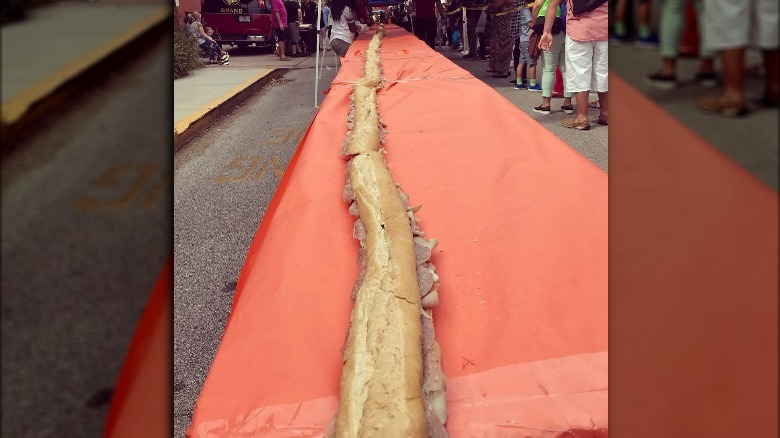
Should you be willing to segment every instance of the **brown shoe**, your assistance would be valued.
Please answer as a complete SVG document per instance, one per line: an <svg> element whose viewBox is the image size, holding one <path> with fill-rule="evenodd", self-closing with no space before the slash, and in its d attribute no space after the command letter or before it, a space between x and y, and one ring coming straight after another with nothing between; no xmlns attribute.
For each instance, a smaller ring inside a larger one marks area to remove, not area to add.
<svg viewBox="0 0 780 438"><path fill-rule="evenodd" d="M600 115L597 123L600 125L608 125L608 116Z"/></svg>
<svg viewBox="0 0 780 438"><path fill-rule="evenodd" d="M575 117L570 119L566 119L561 122L562 126L573 129L582 130L589 130L590 126L589 122L577 122Z"/></svg>
<svg viewBox="0 0 780 438"><path fill-rule="evenodd" d="M738 117L746 115L748 111L744 104L740 102L731 102L725 101L721 96L715 96L699 99L696 104L697 108L705 113L727 117Z"/></svg>

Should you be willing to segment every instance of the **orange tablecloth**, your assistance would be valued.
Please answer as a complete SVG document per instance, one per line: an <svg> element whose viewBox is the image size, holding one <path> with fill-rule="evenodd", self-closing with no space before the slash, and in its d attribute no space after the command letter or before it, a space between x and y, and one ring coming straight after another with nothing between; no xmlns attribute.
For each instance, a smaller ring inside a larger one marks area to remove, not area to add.
<svg viewBox="0 0 780 438"><path fill-rule="evenodd" d="M451 376L449 396L452 436L539 436L534 424L572 421L572 426L586 421L573 412L572 387L590 385L596 399L594 415L603 415L606 403L604 264L596 259L605 245L603 177L487 88L468 80L457 82L438 79L392 83L380 93L380 108L398 100L398 89L416 100L396 113L382 113L389 122L388 161L414 202L426 203L421 213L426 230L443 241L436 260L443 277L442 304L436 315L437 335L444 346L444 368ZM778 196L620 79L611 76L610 181L610 295L612 432L639 438L705 436L777 436ZM338 384L338 349L345 333L356 243L349 237L351 225L337 187L318 187L343 182L337 151L343 134L348 90L335 84L286 176L251 249L239 289L243 292L199 401L190 433L206 435L316 436L334 410ZM160 406L170 395L170 347L161 342L171 321L163 298L170 293L170 267L166 267L143 316L116 387L105 436L148 436L170 436L170 411ZM469 76L429 52L418 65L386 66L389 71L434 71ZM438 120L422 129L435 131L442 141L420 145L414 136L416 117L429 122L433 106L458 120ZM424 52L415 42L392 31L384 45L385 55ZM448 92L429 103L408 87L433 80ZM459 110L448 107L466 87L492 103L458 100ZM506 164L494 163L483 172L468 163L483 152ZM425 174L425 165L400 159L423 153L441 182ZM502 193L506 203L485 211L465 208L483 204ZM470 126L462 124L465 115L493 104L493 117L474 115ZM348 60L338 80L353 80L359 69ZM576 362L598 364L595 373L571 365ZM463 179L436 167L446 165L466 174ZM588 181L582 203L571 194ZM575 324L595 335L571 335ZM503 407L515 401L519 409L506 416ZM506 210L523 207L521 214L507 217ZM549 142L545 148L527 142L534 139ZM306 186L318 168L324 175ZM358 40L349 58L366 44ZM522 128L524 141L511 140ZM279 252L279 244L291 238L292 242ZM579 308L589 298L597 303ZM584 247L595 242L597 251Z"/></svg>
<svg viewBox="0 0 780 438"><path fill-rule="evenodd" d="M609 265L610 323L610 430L615 435L636 438L677 437L778 437L778 195L614 74L610 79L610 261Z"/></svg>
<svg viewBox="0 0 780 438"><path fill-rule="evenodd" d="M443 366L448 378L449 430L452 436L552 436L572 428L607 428L607 175L479 80L398 27L389 27L381 49L386 86L378 92L378 108L387 126L386 147L388 167L413 204L422 204L420 228L440 242L433 258L441 279L441 305L434 311L435 331L443 352ZM336 410L341 368L340 352L351 312L350 292L358 271L356 260L358 244L351 234L353 219L341 197L346 162L338 155L346 132L352 82L361 76L369 34L354 42L327 96L286 173L251 246L240 278L224 337L197 402L189 435L200 437L259 435L273 437L320 435Z"/></svg>

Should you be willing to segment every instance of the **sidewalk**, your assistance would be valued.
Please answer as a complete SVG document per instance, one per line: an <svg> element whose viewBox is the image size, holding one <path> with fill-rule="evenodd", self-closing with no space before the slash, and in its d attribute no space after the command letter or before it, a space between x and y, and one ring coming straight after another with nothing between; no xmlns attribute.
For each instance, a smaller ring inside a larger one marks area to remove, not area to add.
<svg viewBox="0 0 780 438"><path fill-rule="evenodd" d="M778 137L780 129L777 123L778 109L757 107L752 101L760 96L763 90L764 80L748 76L745 81L746 92L753 110L748 116L732 119L710 115L697 110L695 103L698 98L718 93L721 88L709 89L700 86L693 80L699 64L698 59L684 58L678 61L678 76L681 82L675 90L660 90L644 83L645 75L659 70L660 56L657 50L636 50L631 46L626 45L622 46L610 45L610 69L658 105L665 111L751 173L765 184L774 190L778 191ZM753 51L748 51L748 66L761 63L760 54ZM720 69L720 62L716 68Z"/></svg>
<svg viewBox="0 0 780 438"><path fill-rule="evenodd" d="M65 2L32 10L27 19L2 26L0 33L2 41L2 120L3 140L14 138L26 127L43 117L54 113L55 109L75 96L75 92L94 82L94 75L104 76L115 69L123 50L131 48L145 36L161 28L170 15L171 9L169 3L157 0L133 3L110 0L95 3Z"/></svg>
<svg viewBox="0 0 780 438"><path fill-rule="evenodd" d="M191 75L174 81L174 149L178 149L216 119L222 116L275 77L281 76L289 69L314 69L316 60L313 56L297 58L282 62L274 55L253 48L243 49L228 49L231 56L229 66L208 65L191 73ZM565 128L560 125L561 120L571 116L558 110L562 99L554 99L555 111L552 115L541 115L533 112L532 107L540 103L540 93L514 90L508 79L493 79L486 71L488 63L470 59L463 59L460 52L450 52L439 48L438 52L489 85L500 94L604 170L608 169L607 137L608 129L594 124L591 131L578 131ZM325 69L337 68L337 61L332 52L326 51L323 63ZM592 119L597 116L598 110L591 109L589 113ZM320 82L319 91L327 89L328 85ZM320 94L319 103L325 98Z"/></svg>
<svg viewBox="0 0 780 438"><path fill-rule="evenodd" d="M174 97L174 148L177 149L213 121L228 111L277 75L287 70L285 69L262 68L252 69L204 68L192 72L189 76L173 81Z"/></svg>
<svg viewBox="0 0 780 438"><path fill-rule="evenodd" d="M174 80L173 84L174 92L174 151L178 149L218 118L224 115L271 81L292 69L311 69L314 75L315 61L314 56L293 58L289 61L280 61L276 56L254 48L242 49L225 47L231 55L229 66L207 65L192 72L188 76ZM326 52L323 62L323 68L329 69L336 68L337 62L332 52ZM327 89L327 84L320 83L319 90ZM324 96L319 99L320 103Z"/></svg>

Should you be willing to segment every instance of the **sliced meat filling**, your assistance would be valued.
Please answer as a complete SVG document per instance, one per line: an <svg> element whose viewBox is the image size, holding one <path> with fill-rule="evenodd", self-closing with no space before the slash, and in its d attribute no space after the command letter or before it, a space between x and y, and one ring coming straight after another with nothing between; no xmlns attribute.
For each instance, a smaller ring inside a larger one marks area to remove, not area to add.
<svg viewBox="0 0 780 438"><path fill-rule="evenodd" d="M364 242L367 236L365 228L362 220L358 218L355 222L353 226L353 237L361 242L361 247L364 247Z"/></svg>
<svg viewBox="0 0 780 438"><path fill-rule="evenodd" d="M352 216L359 217L359 208L357 204L358 203L354 201L350 204L349 208L349 212Z"/></svg>
<svg viewBox="0 0 780 438"><path fill-rule="evenodd" d="M432 318L430 311L421 311L423 359L423 393L428 433L429 438L447 438L448 434L444 425L446 421L446 378L441 367L441 353L439 345L434 339L435 335Z"/></svg>
<svg viewBox="0 0 780 438"><path fill-rule="evenodd" d="M354 192L351 184L350 171L350 166L347 164L345 174L345 184L342 195L345 202L350 203L355 200Z"/></svg>

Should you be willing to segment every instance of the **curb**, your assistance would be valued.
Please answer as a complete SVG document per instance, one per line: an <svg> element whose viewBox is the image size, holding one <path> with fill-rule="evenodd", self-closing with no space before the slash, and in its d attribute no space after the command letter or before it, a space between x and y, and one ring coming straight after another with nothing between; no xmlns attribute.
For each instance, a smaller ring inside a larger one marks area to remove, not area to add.
<svg viewBox="0 0 780 438"><path fill-rule="evenodd" d="M174 152L179 151L186 143L199 134L219 118L234 110L236 106L240 104L273 80L283 75L288 72L291 68L276 68L245 86L204 113L191 122L186 126L178 129L174 124Z"/></svg>
<svg viewBox="0 0 780 438"><path fill-rule="evenodd" d="M74 65L53 73L50 77L26 90L27 96L23 96L19 101L4 105L3 113L14 113L11 120L6 119L5 114L2 124L2 145L0 155L5 156L17 148L19 140L29 133L45 119L51 116L56 118L57 112L68 106L78 95L102 83L113 72L125 65L144 52L145 47L170 34L170 22L172 18L172 10L156 16L126 33L110 41L95 51L76 61ZM57 84L59 76L65 76L65 80ZM76 70L72 73L64 71L70 69Z"/></svg>

